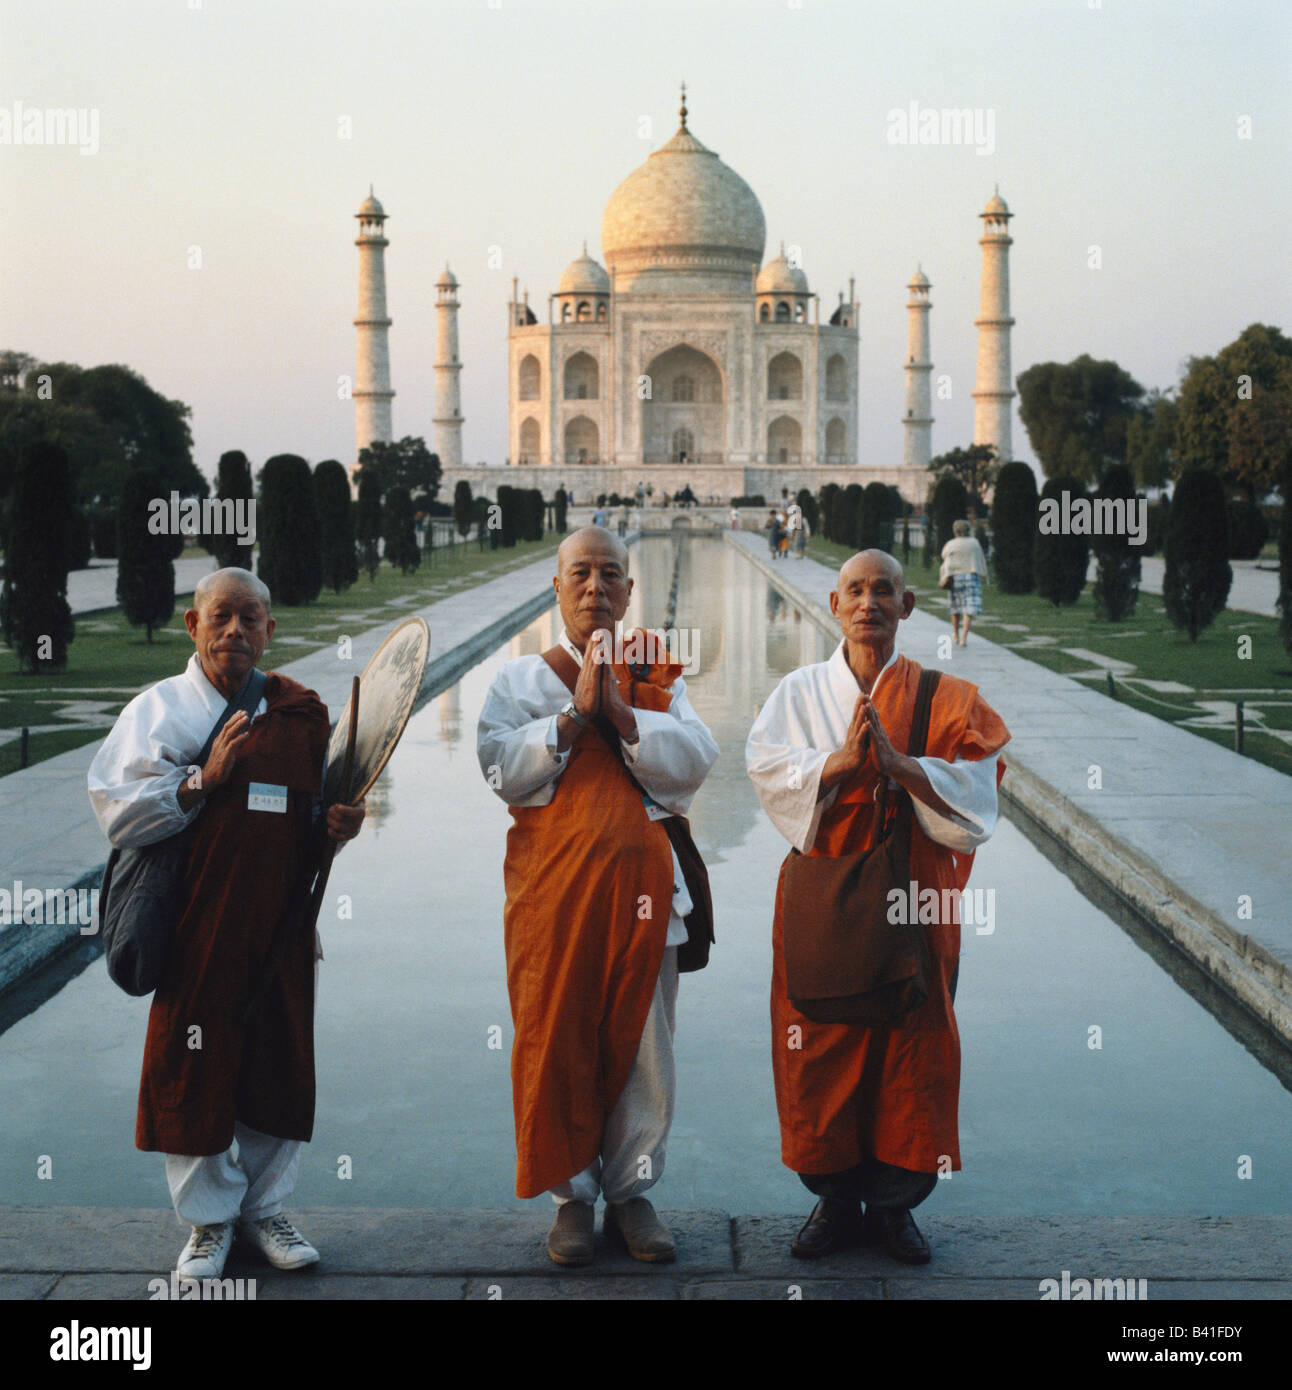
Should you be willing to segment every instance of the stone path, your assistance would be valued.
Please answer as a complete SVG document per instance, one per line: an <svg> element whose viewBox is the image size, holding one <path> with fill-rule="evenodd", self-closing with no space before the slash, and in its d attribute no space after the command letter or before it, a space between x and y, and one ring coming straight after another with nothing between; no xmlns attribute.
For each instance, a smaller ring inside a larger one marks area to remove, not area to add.
<svg viewBox="0 0 1292 1390"><path fill-rule="evenodd" d="M1145 1280L1147 1300L1286 1300L1292 1296L1292 1215L1205 1218L1012 1218L1002 1222L929 1216L924 1230L935 1252L928 1266L907 1268L868 1246L805 1263L790 1256L789 1246L803 1215L733 1216L721 1211L660 1211L679 1245L676 1264L646 1265L600 1241L597 1262L580 1270L560 1270L544 1253L549 1210L398 1210L336 1207L292 1212L303 1233L320 1249L321 1263L298 1273L280 1274L236 1246L224 1277L254 1279L257 1300L410 1299L759 1300L1039 1300L1043 1279ZM148 1299L150 1281L169 1274L185 1237L169 1211L60 1207L0 1208L0 1299Z"/></svg>
<svg viewBox="0 0 1292 1390"><path fill-rule="evenodd" d="M68 602L73 614L89 612L117 607L116 590L116 576L117 566L115 561L94 561L90 568L71 572L68 577ZM176 594L191 593L199 578L215 569L217 563L211 556L174 561Z"/></svg>
<svg viewBox="0 0 1292 1390"><path fill-rule="evenodd" d="M924 665L935 665L975 682L1012 731L1003 793L1050 832L1282 1037L1292 1041L1292 915L1287 908L1289 831L1292 820L1292 778L1112 699L1102 689L1056 673L974 633L966 649L952 648L944 601L933 586L914 582L922 604L899 630L899 648ZM726 542L737 546L836 640L839 631L827 608L837 572L811 559L770 561L762 538L728 532Z"/></svg>
<svg viewBox="0 0 1292 1390"><path fill-rule="evenodd" d="M1277 561L1232 560L1233 577L1227 603L1229 609L1255 613L1270 617L1277 617L1278 574ZM1141 591L1161 596L1165 562L1161 556L1146 556L1141 558ZM1095 576L1094 562L1092 558L1089 576L1092 583Z"/></svg>

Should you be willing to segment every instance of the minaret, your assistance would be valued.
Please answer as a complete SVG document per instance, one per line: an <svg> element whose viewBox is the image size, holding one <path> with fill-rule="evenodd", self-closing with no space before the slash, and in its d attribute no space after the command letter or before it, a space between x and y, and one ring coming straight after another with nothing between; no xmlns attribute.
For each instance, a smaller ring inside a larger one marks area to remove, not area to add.
<svg viewBox="0 0 1292 1390"><path fill-rule="evenodd" d="M354 321L357 331L357 367L353 396L355 404L356 456L374 440L392 441L391 401L395 393L391 388L388 335L391 320L387 315L384 264L384 250L388 244L384 231L385 212L371 190L356 215L361 225L355 244L359 249L359 274L357 315Z"/></svg>
<svg viewBox="0 0 1292 1390"><path fill-rule="evenodd" d="M1010 354L1010 330L1015 320L1010 316L1009 299L1008 249L1013 243L1007 226L1012 215L997 189L981 214L985 228L978 244L983 247L980 310L975 323L979 331L976 384L973 393L975 404L974 443L995 445L999 462L1012 461L1012 400L1014 396Z"/></svg>
<svg viewBox="0 0 1292 1390"><path fill-rule="evenodd" d="M456 294L458 284L448 265L437 281L437 354L435 364L435 399L434 428L435 450L443 469L456 469L462 466L462 418L460 404L460 379L461 365L458 353L457 311L459 304Z"/></svg>
<svg viewBox="0 0 1292 1390"><path fill-rule="evenodd" d="M906 366L906 403L903 465L913 469L926 470L931 459L931 428L933 421L932 410L929 312L932 306L929 296L930 282L918 266L908 286L908 352Z"/></svg>

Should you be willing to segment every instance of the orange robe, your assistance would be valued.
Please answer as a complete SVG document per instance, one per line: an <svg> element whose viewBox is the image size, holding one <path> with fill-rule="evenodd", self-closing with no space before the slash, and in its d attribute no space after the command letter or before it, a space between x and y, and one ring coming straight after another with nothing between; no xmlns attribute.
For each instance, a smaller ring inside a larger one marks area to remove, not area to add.
<svg viewBox="0 0 1292 1390"><path fill-rule="evenodd" d="M949 989L960 951L959 912L952 923L925 925L934 970L927 1002L895 1025L881 1028L815 1023L796 1011L787 998L783 947L783 866L775 900L771 1002L773 1069L785 1164L799 1174L841 1173L869 1157L916 1172L961 1169L957 1122L960 1063L959 1036ZM972 762L998 751L1009 738L1005 725L969 682L943 674L932 703L926 755L953 762L958 756ZM869 767L842 787L836 801L824 811L809 855L837 856L867 850L874 836L876 773ZM921 666L902 656L878 684L873 702L894 749L906 751ZM911 877L921 888L965 888L974 855L955 852L929 839L912 815Z"/></svg>
<svg viewBox="0 0 1292 1390"><path fill-rule="evenodd" d="M606 1122L631 1072L660 971L673 893L673 863L670 842L661 822L650 820L641 796L619 757L593 724L578 734L549 805L512 808L504 872L506 895L504 926L509 993L514 1027L512 1071L517 1151L517 1196L535 1197L585 1170L599 1155ZM666 711L680 666L654 667L648 681L631 679L626 668L613 667L624 701L637 708Z"/></svg>

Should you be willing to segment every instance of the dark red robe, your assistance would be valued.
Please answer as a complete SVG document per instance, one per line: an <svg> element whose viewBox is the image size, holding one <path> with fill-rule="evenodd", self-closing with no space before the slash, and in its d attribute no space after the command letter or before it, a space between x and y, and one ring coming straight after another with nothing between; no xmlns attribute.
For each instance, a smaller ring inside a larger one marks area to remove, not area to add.
<svg viewBox="0 0 1292 1390"><path fill-rule="evenodd" d="M312 1134L315 1093L313 1042L314 932L296 912L315 838L314 813L329 736L328 711L316 694L291 679L270 673L266 688L267 712L254 721L228 781L209 795L196 819L188 859L186 898L149 1018L137 1114L136 1147L184 1155L215 1155L231 1147L235 1120L280 1139L309 1140ZM266 994L250 1023L243 1022L247 1003L262 979L275 930L290 919L295 923ZM251 782L287 787L287 813L247 809Z"/></svg>

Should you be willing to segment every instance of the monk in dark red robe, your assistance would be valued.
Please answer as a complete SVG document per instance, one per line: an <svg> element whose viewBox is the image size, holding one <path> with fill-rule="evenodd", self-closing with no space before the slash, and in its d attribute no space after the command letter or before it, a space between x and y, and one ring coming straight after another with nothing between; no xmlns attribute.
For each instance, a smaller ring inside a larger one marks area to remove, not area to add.
<svg viewBox="0 0 1292 1390"><path fill-rule="evenodd" d="M960 949L960 903L977 847L991 835L997 815L998 755L1009 733L972 684L942 672L933 700L924 755L906 755L922 668L896 651L897 626L915 607L899 564L884 552L866 551L844 564L830 602L844 638L829 661L792 672L773 692L749 733L746 767L773 822L801 855L838 857L866 851L876 842L876 791L886 778L892 800L903 790L911 796L910 876L923 895L932 889L938 909L918 914L932 958L928 998L921 1007L882 1028L812 1022L792 1006L785 981L783 867L774 912L772 993L773 1064L784 1161L820 1199L792 1248L804 1258L842 1247L869 1231L896 1259L922 1264L930 1251L909 1213L933 1190L938 1176L961 1169L957 1122L961 1048L953 1007Z"/></svg>
<svg viewBox="0 0 1292 1390"><path fill-rule="evenodd" d="M183 899L164 971L150 1013L136 1123L136 1146L167 1154L167 1176L178 1217L194 1228L176 1269L183 1278L220 1277L236 1227L279 1268L296 1268L319 1258L281 1210L294 1185L301 1144L312 1136L315 1098L313 1024L317 939L301 911L324 834L343 842L359 832L364 807L334 806L317 816L330 727L326 708L314 693L284 676L269 674L255 711L235 713L222 728L201 768L193 763L229 701L243 693L275 625L266 587L248 571L229 568L204 577L184 618L196 649L184 674L158 683L129 702L89 770L90 797L101 826L116 848L139 847L188 831Z"/></svg>

